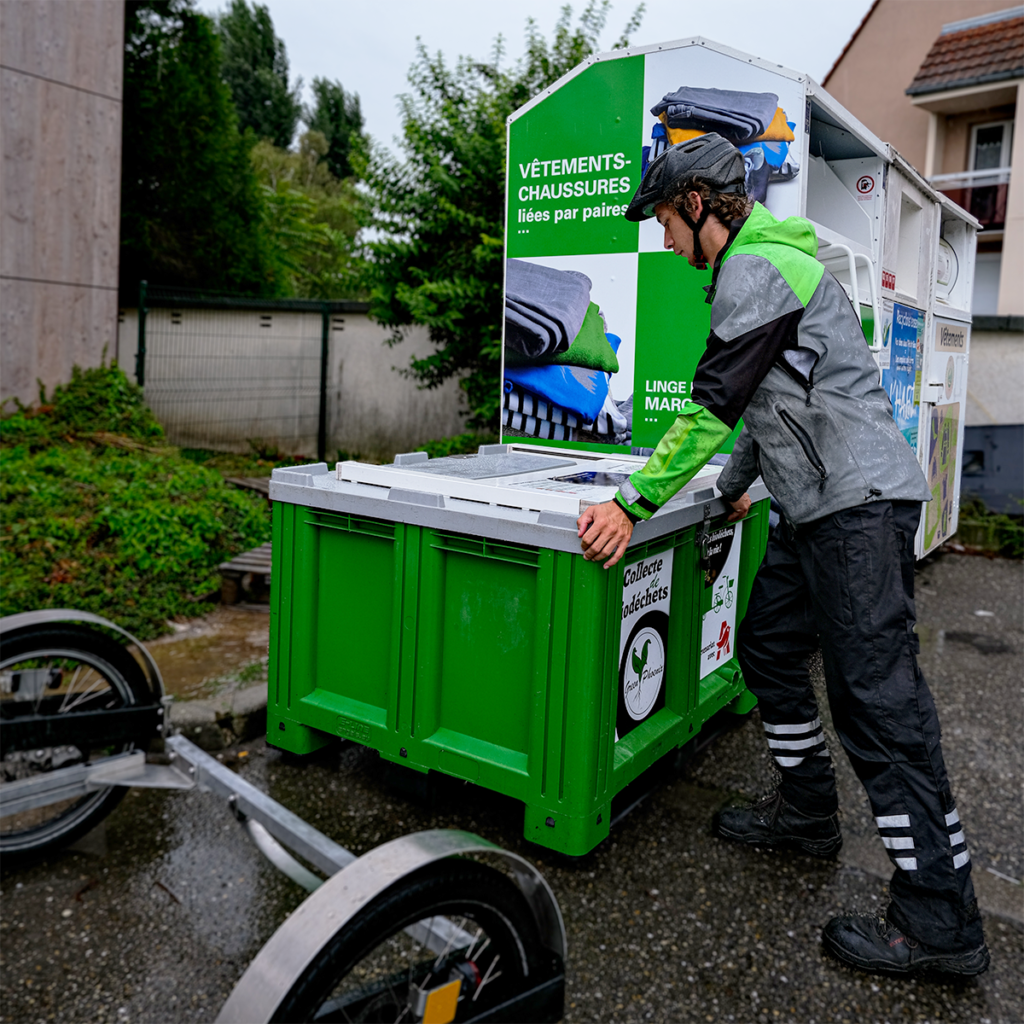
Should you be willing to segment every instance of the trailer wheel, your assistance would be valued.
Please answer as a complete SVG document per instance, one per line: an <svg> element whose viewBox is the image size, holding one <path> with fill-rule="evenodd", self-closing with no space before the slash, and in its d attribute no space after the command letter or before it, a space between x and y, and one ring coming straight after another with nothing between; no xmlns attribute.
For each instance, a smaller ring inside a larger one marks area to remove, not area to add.
<svg viewBox="0 0 1024 1024"><path fill-rule="evenodd" d="M4 638L0 647L0 721L12 722L20 715L69 715L151 703L153 699L144 672L129 652L118 643L93 629L72 624L53 624L22 629ZM109 786L77 799L67 800L0 818L0 853L10 865L42 851L69 844L90 830L112 811L127 791L123 786ZM82 763L103 756L146 747L150 737L144 734L109 747L95 748L90 740L88 727L84 724L80 734L73 734L71 743L57 747L5 750L0 765L0 801L2 805L4 784L42 772Z"/></svg>
<svg viewBox="0 0 1024 1024"><path fill-rule="evenodd" d="M405 876L370 902L332 936L312 958L275 1009L260 1018L276 1022L423 1021L519 1020L556 1021L562 1017L564 980L560 960L543 948L532 912L521 890L503 872L471 860L449 857ZM299 942L299 935L287 935L287 922L264 948L268 964L274 961L274 941ZM448 938L438 940L443 927Z"/></svg>

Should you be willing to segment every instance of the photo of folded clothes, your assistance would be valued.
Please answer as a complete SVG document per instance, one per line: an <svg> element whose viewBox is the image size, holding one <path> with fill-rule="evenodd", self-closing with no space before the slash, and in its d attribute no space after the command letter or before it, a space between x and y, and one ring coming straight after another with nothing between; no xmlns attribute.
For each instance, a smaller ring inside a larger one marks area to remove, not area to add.
<svg viewBox="0 0 1024 1024"><path fill-rule="evenodd" d="M567 350L580 331L590 305L591 280L585 275L575 271L562 271L516 259L508 259L506 275L506 347L530 358L552 357Z"/></svg>
<svg viewBox="0 0 1024 1024"><path fill-rule="evenodd" d="M563 365L575 365L611 373L619 372L619 365L616 353L619 342L617 336L606 334L604 321L596 303L591 302L581 328L567 350L556 355L530 358L523 354L521 350L507 343L512 327L506 307L506 345L505 356L506 366L518 366L551 363Z"/></svg>
<svg viewBox="0 0 1024 1024"><path fill-rule="evenodd" d="M601 370L571 365L548 364L513 367L506 365L504 386L507 393L512 385L532 393L547 401L577 414L586 422L592 422L597 418L609 393L610 374ZM609 334L605 337L616 350L621 340L615 335Z"/></svg>
<svg viewBox="0 0 1024 1024"><path fill-rule="evenodd" d="M666 126L671 129L695 130L701 132L716 132L735 144L747 143L762 135L772 123L778 106L778 96L773 93L757 93L709 88L682 87L667 94L650 109L655 117L664 113Z"/></svg>
<svg viewBox="0 0 1024 1024"><path fill-rule="evenodd" d="M769 183L792 180L799 173L799 163L790 151L790 143L795 141L795 123L789 121L775 94L681 87L674 92L668 93L650 111L659 118L651 130L651 147L644 147L644 168L668 147L714 131L735 144L745 159L747 193L754 201L765 202ZM717 109L716 122L709 113L713 105Z"/></svg>

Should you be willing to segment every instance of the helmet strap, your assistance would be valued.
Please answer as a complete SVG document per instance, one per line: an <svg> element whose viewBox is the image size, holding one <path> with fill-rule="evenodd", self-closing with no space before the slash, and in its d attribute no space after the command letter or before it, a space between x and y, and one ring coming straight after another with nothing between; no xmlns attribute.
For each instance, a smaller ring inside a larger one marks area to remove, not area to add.
<svg viewBox="0 0 1024 1024"><path fill-rule="evenodd" d="M707 269L708 264L702 248L699 233L708 218L710 211L706 202L702 202L702 211L696 222L686 213L685 209L678 209L680 216L693 233L693 258L695 268L701 270Z"/></svg>

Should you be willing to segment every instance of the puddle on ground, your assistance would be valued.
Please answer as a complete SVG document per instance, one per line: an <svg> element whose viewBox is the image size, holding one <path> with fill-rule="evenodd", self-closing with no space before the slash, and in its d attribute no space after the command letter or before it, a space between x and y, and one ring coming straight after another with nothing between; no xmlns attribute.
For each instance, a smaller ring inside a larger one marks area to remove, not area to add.
<svg viewBox="0 0 1024 1024"><path fill-rule="evenodd" d="M204 699L265 680L269 638L269 605L226 605L219 606L208 615L174 624L175 634L147 642L146 646L159 668L167 693L179 700Z"/></svg>

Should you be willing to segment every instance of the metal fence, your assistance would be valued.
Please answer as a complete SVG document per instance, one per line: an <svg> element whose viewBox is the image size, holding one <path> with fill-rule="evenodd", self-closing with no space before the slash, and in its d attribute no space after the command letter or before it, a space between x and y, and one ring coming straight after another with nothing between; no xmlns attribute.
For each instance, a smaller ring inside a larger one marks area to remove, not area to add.
<svg viewBox="0 0 1024 1024"><path fill-rule="evenodd" d="M135 376L170 442L177 446L232 451L253 447L275 448L290 454L316 454L322 461L326 453L328 364L332 333L343 330L345 312L366 312L365 302L254 299L153 286L143 282L140 291Z"/></svg>

